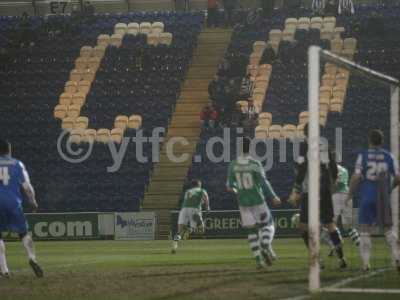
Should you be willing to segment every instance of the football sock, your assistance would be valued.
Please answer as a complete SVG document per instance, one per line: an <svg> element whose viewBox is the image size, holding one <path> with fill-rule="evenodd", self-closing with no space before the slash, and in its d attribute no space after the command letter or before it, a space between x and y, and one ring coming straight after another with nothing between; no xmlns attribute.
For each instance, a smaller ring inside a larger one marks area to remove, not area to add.
<svg viewBox="0 0 400 300"><path fill-rule="evenodd" d="M253 231L248 233L248 241L252 252L255 258L256 257L260 257L261 253L260 252L260 245L258 236L257 231Z"/></svg>
<svg viewBox="0 0 400 300"><path fill-rule="evenodd" d="M260 242L262 249L269 249L271 245L273 239L274 233L275 230L273 225L269 225L271 226L264 226L259 230L259 234Z"/></svg>
<svg viewBox="0 0 400 300"><path fill-rule="evenodd" d="M329 233L327 229L325 228L324 227L321 231L321 241L330 247L331 249L335 247L334 246L329 236Z"/></svg>
<svg viewBox="0 0 400 300"><path fill-rule="evenodd" d="M309 240L308 231L304 231L302 234L302 237L305 244L308 249L309 246Z"/></svg>
<svg viewBox="0 0 400 300"><path fill-rule="evenodd" d="M368 232L361 232L360 237L360 245L359 249L361 258L363 262L364 267L365 266L369 265L371 248L372 247L370 235Z"/></svg>
<svg viewBox="0 0 400 300"><path fill-rule="evenodd" d="M352 241L357 247L360 246L360 236L358 232L355 228L351 228L350 230L349 228L348 235Z"/></svg>
<svg viewBox="0 0 400 300"><path fill-rule="evenodd" d="M385 233L386 240L391 250L391 255L393 260L396 261L400 260L400 257L398 243L398 239L396 235L393 231L394 230L390 230Z"/></svg>
<svg viewBox="0 0 400 300"><path fill-rule="evenodd" d="M30 259L36 262L36 257L34 248L33 243L33 241L30 235L28 234L26 234L22 239L22 243L24 247L29 258Z"/></svg>
<svg viewBox="0 0 400 300"><path fill-rule="evenodd" d="M344 256L342 246L342 241L339 230L338 229L334 230L336 231L330 232L330 238L335 248L336 252L337 255L339 259L343 259Z"/></svg>
<svg viewBox="0 0 400 300"><path fill-rule="evenodd" d="M0 270L2 274L8 273L9 271L7 265L5 251L6 251L4 241L2 240L0 240Z"/></svg>

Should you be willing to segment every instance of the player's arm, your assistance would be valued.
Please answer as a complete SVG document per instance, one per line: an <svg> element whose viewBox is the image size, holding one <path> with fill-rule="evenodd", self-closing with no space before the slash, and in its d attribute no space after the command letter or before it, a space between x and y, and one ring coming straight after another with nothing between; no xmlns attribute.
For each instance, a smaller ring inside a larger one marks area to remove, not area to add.
<svg viewBox="0 0 400 300"><path fill-rule="evenodd" d="M393 191L400 183L400 174L398 165L397 161L393 155L391 155L391 159L392 161L390 167L390 172L393 177L393 179L391 187L391 191Z"/></svg>
<svg viewBox="0 0 400 300"><path fill-rule="evenodd" d="M22 178L21 184L22 190L28 200L28 201L35 211L38 207L38 205L36 199L35 191L30 181L30 178L28 173L25 167L20 161L19 165L21 170Z"/></svg>
<svg viewBox="0 0 400 300"><path fill-rule="evenodd" d="M203 191L203 195L202 200L203 204L206 208L207 211L210 211L210 203L208 194L204 189Z"/></svg>
<svg viewBox="0 0 400 300"><path fill-rule="evenodd" d="M267 179L261 163L259 161L256 172L256 175L261 184L262 189L267 198L272 200L272 205L277 206L281 204L281 200L280 199L275 192L270 183Z"/></svg>
<svg viewBox="0 0 400 300"><path fill-rule="evenodd" d="M302 186L304 180L306 176L307 170L307 158L306 160L307 152L307 144L303 142L300 146L300 151L295 168L295 179L291 194L289 197L289 201L292 205L297 206L301 196Z"/></svg>

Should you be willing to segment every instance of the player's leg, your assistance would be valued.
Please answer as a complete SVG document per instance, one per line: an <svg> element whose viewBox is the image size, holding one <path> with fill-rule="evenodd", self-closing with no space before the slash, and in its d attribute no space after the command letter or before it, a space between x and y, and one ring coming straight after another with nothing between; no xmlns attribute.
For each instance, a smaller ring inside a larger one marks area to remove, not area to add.
<svg viewBox="0 0 400 300"><path fill-rule="evenodd" d="M240 212L241 216L242 227L246 229L247 232L249 245L255 259L258 268L262 268L266 267L265 262L261 254L259 238L258 233L257 221L254 214L250 207L239 207Z"/></svg>
<svg viewBox="0 0 400 300"><path fill-rule="evenodd" d="M259 230L258 234L261 247L261 251L264 258L268 265L272 264L272 260L276 260L276 255L272 248L272 241L275 233L275 229L273 223L272 216L266 204L263 204L256 207L254 213L257 218L257 222L259 225Z"/></svg>
<svg viewBox="0 0 400 300"><path fill-rule="evenodd" d="M395 264L398 271L400 272L400 259L399 244L399 240L397 235L393 229L392 227L386 227L384 228L385 232L385 237L391 251L391 255L392 259Z"/></svg>
<svg viewBox="0 0 400 300"><path fill-rule="evenodd" d="M361 225L360 226L360 245L359 247L360 255L362 262L362 270L365 271L369 271L371 267L370 266L370 260L372 244L370 235L371 229L370 225L363 224Z"/></svg>
<svg viewBox="0 0 400 300"><path fill-rule="evenodd" d="M28 224L24 214L23 215L22 207L18 206L13 210L11 211L9 228L14 232L18 233L21 240L23 246L26 252L29 259L29 264L37 277L43 277L44 273L42 269L39 265L37 261L34 245L32 238L28 232Z"/></svg>
<svg viewBox="0 0 400 300"><path fill-rule="evenodd" d="M335 248L330 238L329 232L327 228L324 226L322 226L321 229L321 233L320 238L322 243L325 244L329 247L330 251L328 255L330 257L332 257L335 253Z"/></svg>
<svg viewBox="0 0 400 300"><path fill-rule="evenodd" d="M6 256L6 251L5 244L2 238L1 229L0 230L0 276L7 278L9 277L9 270L7 265Z"/></svg>
<svg viewBox="0 0 400 300"><path fill-rule="evenodd" d="M348 235L353 244L359 247L360 243L360 236L358 231L353 225L353 202L351 201L346 201L347 197L347 193L338 193L338 199L337 199L340 203L341 208L340 213L344 233Z"/></svg>
<svg viewBox="0 0 400 300"><path fill-rule="evenodd" d="M190 222L189 213L187 209L188 208L182 208L180 211L178 219L178 229L173 239L173 241L171 253L175 254L178 247L178 243L182 238L182 237L187 229L187 224Z"/></svg>
<svg viewBox="0 0 400 300"><path fill-rule="evenodd" d="M304 242L307 248L309 248L309 244L308 225L307 227L308 221L308 195L304 193L301 197L300 204L300 220L298 226L299 231Z"/></svg>

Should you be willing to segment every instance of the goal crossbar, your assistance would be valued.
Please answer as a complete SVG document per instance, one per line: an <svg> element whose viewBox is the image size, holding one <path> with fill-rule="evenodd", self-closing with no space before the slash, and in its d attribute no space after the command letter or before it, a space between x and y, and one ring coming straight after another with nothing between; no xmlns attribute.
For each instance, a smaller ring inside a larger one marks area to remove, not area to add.
<svg viewBox="0 0 400 300"><path fill-rule="evenodd" d="M320 231L319 209L320 173L320 151L319 106L320 68L321 61L329 62L339 66L369 79L390 87L391 102L390 113L390 143L391 151L397 160L399 157L399 87L400 83L398 79L392 77L360 65L354 62L341 57L327 50L324 50L317 46L311 46L308 51L308 107L309 115L308 138L309 147L308 160L309 181L308 190L309 203L308 208L308 212L309 220L308 224L309 236L309 290L312 292L320 291L319 241ZM391 197L393 224L394 231L398 234L399 221L398 200L398 188L392 192Z"/></svg>

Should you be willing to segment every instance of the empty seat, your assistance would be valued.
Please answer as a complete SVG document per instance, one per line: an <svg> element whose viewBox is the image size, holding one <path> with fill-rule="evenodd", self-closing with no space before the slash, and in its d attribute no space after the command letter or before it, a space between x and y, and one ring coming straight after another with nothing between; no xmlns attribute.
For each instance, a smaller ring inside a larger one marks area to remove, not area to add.
<svg viewBox="0 0 400 300"><path fill-rule="evenodd" d="M310 21L311 24L321 24L322 26L323 20L321 17L312 17Z"/></svg>
<svg viewBox="0 0 400 300"><path fill-rule="evenodd" d="M343 49L341 53L341 56L349 60L353 61L354 59L354 55L355 51L351 49Z"/></svg>
<svg viewBox="0 0 400 300"><path fill-rule="evenodd" d="M79 106L83 106L86 101L86 93L80 92L73 94L72 100L72 104L79 105Z"/></svg>
<svg viewBox="0 0 400 300"><path fill-rule="evenodd" d="M81 117L77 117L75 121L75 126L73 126L77 129L87 129L89 122L88 118L84 116L79 116Z"/></svg>
<svg viewBox="0 0 400 300"><path fill-rule="evenodd" d="M106 48L104 45L98 45L93 48L93 57L97 57L102 58L104 56Z"/></svg>
<svg viewBox="0 0 400 300"><path fill-rule="evenodd" d="M272 65L268 64L263 64L258 67L258 74L256 75L260 76L264 76L269 77L272 71Z"/></svg>
<svg viewBox="0 0 400 300"><path fill-rule="evenodd" d="M342 99L344 100L346 92L345 87L343 86L335 86L333 89L333 98L337 98Z"/></svg>
<svg viewBox="0 0 400 300"><path fill-rule="evenodd" d="M82 93L87 94L90 90L91 86L91 82L86 80L82 80L78 82L78 91Z"/></svg>
<svg viewBox="0 0 400 300"><path fill-rule="evenodd" d="M123 115L118 115L120 116L117 116L114 123L114 127L117 128L125 129L128 125L129 119L127 116Z"/></svg>
<svg viewBox="0 0 400 300"><path fill-rule="evenodd" d="M93 50L94 49L90 46L85 46L81 47L80 51L80 55L81 57L85 57L87 58L91 56L92 56Z"/></svg>
<svg viewBox="0 0 400 300"><path fill-rule="evenodd" d="M326 63L325 66L325 73L327 74L334 75L336 74L338 69L336 65L330 63Z"/></svg>
<svg viewBox="0 0 400 300"><path fill-rule="evenodd" d="M345 40L344 38L343 44L343 48L345 49L349 49L355 51L357 47L357 40L354 38L346 38Z"/></svg>
<svg viewBox="0 0 400 300"><path fill-rule="evenodd" d="M72 71L71 69L70 76L70 81L74 81L78 82L78 81L82 80L85 72L85 70L73 69Z"/></svg>
<svg viewBox="0 0 400 300"><path fill-rule="evenodd" d="M286 138L292 138L296 137L297 127L295 125L291 124L287 124L283 126L282 131L282 136Z"/></svg>
<svg viewBox="0 0 400 300"><path fill-rule="evenodd" d="M94 129L86 129L82 137L82 142L88 143L92 143L95 142L97 133L98 132Z"/></svg>
<svg viewBox="0 0 400 300"><path fill-rule="evenodd" d="M89 57L80 57L75 60L75 69L81 69L79 70L87 69L88 67L88 63Z"/></svg>
<svg viewBox="0 0 400 300"><path fill-rule="evenodd" d="M136 35L140 32L139 25L138 23L132 22L133 23L129 23L127 29L127 34Z"/></svg>
<svg viewBox="0 0 400 300"><path fill-rule="evenodd" d="M94 80L96 74L95 70L88 69L86 70L82 73L82 80L85 80L91 82Z"/></svg>
<svg viewBox="0 0 400 300"><path fill-rule="evenodd" d="M282 36L282 40L289 41L293 41L294 39L295 32L295 28L287 28L283 31Z"/></svg>
<svg viewBox="0 0 400 300"><path fill-rule="evenodd" d="M113 130L112 128L110 135L111 133L111 140L115 143L121 144L124 134L124 130L121 128L114 128Z"/></svg>
<svg viewBox="0 0 400 300"><path fill-rule="evenodd" d="M330 98L332 94L332 87L326 86L321 86L320 89L320 98Z"/></svg>
<svg viewBox="0 0 400 300"><path fill-rule="evenodd" d="M321 30L322 28L322 23L311 23L310 25L310 29L316 29Z"/></svg>
<svg viewBox="0 0 400 300"><path fill-rule="evenodd" d="M116 47L120 47L122 43L122 35L120 34L113 34L110 38L110 44Z"/></svg>
<svg viewBox="0 0 400 300"><path fill-rule="evenodd" d="M97 70L100 65L101 61L101 58L99 57L90 57L87 62L87 64L88 68L93 70Z"/></svg>
<svg viewBox="0 0 400 300"><path fill-rule="evenodd" d="M296 128L296 137L299 138L305 138L306 135L305 134L304 130L306 123L302 124L299 124Z"/></svg>
<svg viewBox="0 0 400 300"><path fill-rule="evenodd" d="M331 45L331 51L337 54L340 54L343 48L343 40L341 39L333 39L333 41L332 39L330 43Z"/></svg>
<svg viewBox="0 0 400 300"><path fill-rule="evenodd" d="M308 123L309 115L308 111L304 111L300 113L299 116L299 124L306 124Z"/></svg>
<svg viewBox="0 0 400 300"><path fill-rule="evenodd" d="M147 42L149 45L153 45L154 46L158 45L159 41L159 33L155 32L154 32L147 34Z"/></svg>
<svg viewBox="0 0 400 300"><path fill-rule="evenodd" d="M269 40L273 41L277 41L279 42L281 40L282 36L282 31L278 29L272 29L274 30L270 30L269 35Z"/></svg>
<svg viewBox="0 0 400 300"><path fill-rule="evenodd" d="M54 114L53 112L54 117L59 119L63 119L67 116L68 106L63 104L58 104L54 109Z"/></svg>
<svg viewBox="0 0 400 300"><path fill-rule="evenodd" d="M278 125L273 125L269 127L269 131L268 134L269 138L273 138L278 139L282 137L282 126Z"/></svg>
<svg viewBox="0 0 400 300"><path fill-rule="evenodd" d="M152 33L157 33L159 34L163 32L164 30L164 24L161 22L154 22L151 27L152 31Z"/></svg>
<svg viewBox="0 0 400 300"><path fill-rule="evenodd" d="M172 33L166 32L162 32L164 33L160 33L159 39L159 43L161 44L170 45L172 43L172 39L173 39Z"/></svg>
<svg viewBox="0 0 400 300"><path fill-rule="evenodd" d="M321 39L330 40L333 38L334 34L333 28L327 27L323 27L321 30L321 36L320 34Z"/></svg>
<svg viewBox="0 0 400 300"><path fill-rule="evenodd" d="M67 130L70 131L74 129L74 126L76 118L74 117L66 117L62 119L62 123L61 126L63 130Z"/></svg>
<svg viewBox="0 0 400 300"><path fill-rule="evenodd" d="M263 53L263 52L265 49L267 45L266 42L262 41L256 41L255 43L254 41L253 48L253 52Z"/></svg>
<svg viewBox="0 0 400 300"><path fill-rule="evenodd" d="M335 77L336 85L339 86L343 86L347 87L348 82L349 78L349 73L339 73L337 74L336 75L336 79Z"/></svg>
<svg viewBox="0 0 400 300"><path fill-rule="evenodd" d="M67 81L65 84L64 92L65 91L67 93L75 93L77 91L78 85L76 81Z"/></svg>
<svg viewBox="0 0 400 300"><path fill-rule="evenodd" d="M322 86L326 86L331 87L334 85L335 81L335 75L331 74L327 73L329 74L324 74L322 77Z"/></svg>
<svg viewBox="0 0 400 300"><path fill-rule="evenodd" d="M269 127L268 126L260 125L255 128L255 138L258 139L263 140L268 138L268 131Z"/></svg>
<svg viewBox="0 0 400 300"><path fill-rule="evenodd" d="M265 95L265 91L267 90L269 82L269 79L267 77L263 76L260 76L256 78L255 83L255 89L259 88L261 91L261 88L264 92L264 96Z"/></svg>
<svg viewBox="0 0 400 300"><path fill-rule="evenodd" d="M330 107L330 98L320 98L319 102L320 110L325 111L329 111Z"/></svg>
<svg viewBox="0 0 400 300"><path fill-rule="evenodd" d="M142 123L142 117L139 115L132 115L129 117L128 124L128 128L135 129L137 129L141 127Z"/></svg>
<svg viewBox="0 0 400 300"><path fill-rule="evenodd" d="M295 18L287 18L285 21L285 27L291 26L295 26L296 27L298 23L298 20Z"/></svg>
<svg viewBox="0 0 400 300"><path fill-rule="evenodd" d="M310 18L305 17L301 17L300 19L299 17L297 28L301 30L308 30L310 26Z"/></svg>
<svg viewBox="0 0 400 300"><path fill-rule="evenodd" d="M259 65L259 63L261 59L261 57L262 57L260 53L257 53L253 52L250 56L250 65Z"/></svg>
<svg viewBox="0 0 400 300"><path fill-rule="evenodd" d="M258 124L262 126L270 126L272 122L272 114L267 112L263 112L258 115Z"/></svg>
<svg viewBox="0 0 400 300"><path fill-rule="evenodd" d="M319 121L320 125L325 126L327 121L328 111L326 110L320 110L319 113Z"/></svg>
<svg viewBox="0 0 400 300"><path fill-rule="evenodd" d="M343 108L344 100L341 98L332 98L330 102L330 111L335 112L342 112Z"/></svg>
<svg viewBox="0 0 400 300"><path fill-rule="evenodd" d="M257 65L253 65L249 64L247 67L247 74L250 74L251 77L256 77L258 73L259 66Z"/></svg>
<svg viewBox="0 0 400 300"><path fill-rule="evenodd" d="M96 141L102 143L108 143L110 140L110 131L109 129L101 128L102 129L98 129L96 135Z"/></svg>
<svg viewBox="0 0 400 300"><path fill-rule="evenodd" d="M109 45L110 41L110 36L106 34L101 34L100 36L99 34L97 41L97 45L101 45L107 47Z"/></svg>
<svg viewBox="0 0 400 300"><path fill-rule="evenodd" d="M127 24L123 23L117 23L114 27L114 33L119 34L123 36L126 33L127 29Z"/></svg>
<svg viewBox="0 0 400 300"><path fill-rule="evenodd" d="M263 87L257 87L255 88L254 88L253 92L253 96L258 95L262 95L264 99L266 93L266 89Z"/></svg>
<svg viewBox="0 0 400 300"><path fill-rule="evenodd" d="M68 109L67 115L68 117L72 117L77 118L80 114L81 106L76 104L73 104L69 106Z"/></svg>
<svg viewBox="0 0 400 300"><path fill-rule="evenodd" d="M59 98L59 104L68 106L72 103L72 99L73 95L72 93L67 93L65 92L61 94Z"/></svg>
<svg viewBox="0 0 400 300"><path fill-rule="evenodd" d="M149 34L151 31L151 24L148 22L144 22L140 23L140 33L145 34Z"/></svg>
<svg viewBox="0 0 400 300"><path fill-rule="evenodd" d="M334 32L334 38L337 39L341 39L342 37L343 32L344 34L345 28L343 27L335 27Z"/></svg>
<svg viewBox="0 0 400 300"><path fill-rule="evenodd" d="M81 143L83 135L84 135L84 130L82 129L72 129L70 133L70 135L68 141L71 143L77 144Z"/></svg>

